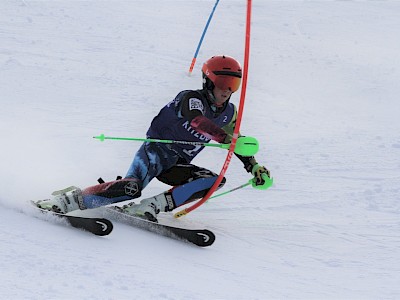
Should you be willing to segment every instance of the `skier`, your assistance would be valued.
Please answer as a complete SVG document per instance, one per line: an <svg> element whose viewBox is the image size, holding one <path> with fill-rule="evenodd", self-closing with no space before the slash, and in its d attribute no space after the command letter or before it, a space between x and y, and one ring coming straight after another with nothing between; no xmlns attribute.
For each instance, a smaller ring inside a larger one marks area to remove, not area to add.
<svg viewBox="0 0 400 300"><path fill-rule="evenodd" d="M132 202L119 209L125 212L157 223L157 213L171 211L178 207L201 198L207 193L217 179L218 175L208 169L191 164L194 157L202 151L204 146L185 144L170 144L145 142L137 152L124 179L103 183L81 190L75 187L71 187L54 193L52 199L37 201L37 207L63 213L78 209L92 208L137 198L141 196L141 192L153 178L172 186L171 189L155 196L141 200L139 204ZM230 143L234 129L237 113L236 106L229 101L232 94L238 90L241 82L242 70L238 61L228 56L214 56L203 64L202 70L203 78L203 88L199 90L183 90L174 99L161 109L159 113L152 121L147 133L147 138L203 142L215 141L219 143ZM260 189L267 188L270 173L267 168L258 164L254 156L246 157L235 154L242 162L246 171L254 176L254 186ZM222 187L227 179L224 178L218 188Z"/></svg>

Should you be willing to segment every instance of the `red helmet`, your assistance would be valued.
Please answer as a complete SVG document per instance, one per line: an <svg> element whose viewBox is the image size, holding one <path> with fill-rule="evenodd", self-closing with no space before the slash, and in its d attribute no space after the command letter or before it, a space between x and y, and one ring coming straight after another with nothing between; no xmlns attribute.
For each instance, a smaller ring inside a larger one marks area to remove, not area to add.
<svg viewBox="0 0 400 300"><path fill-rule="evenodd" d="M203 82L203 87L210 90L215 86L223 90L227 90L228 89L233 92L238 90L241 82L242 72L241 66L238 61L231 57L222 55L220 56L214 56L206 61L203 65L202 69L204 81Z"/></svg>

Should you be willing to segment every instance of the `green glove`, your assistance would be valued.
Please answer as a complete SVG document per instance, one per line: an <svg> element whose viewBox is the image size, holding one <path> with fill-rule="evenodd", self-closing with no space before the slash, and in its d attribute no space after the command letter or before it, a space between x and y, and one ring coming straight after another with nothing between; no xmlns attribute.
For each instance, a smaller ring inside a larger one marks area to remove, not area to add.
<svg viewBox="0 0 400 300"><path fill-rule="evenodd" d="M257 164L253 166L252 171L251 171L254 177L252 180L252 187L261 190L265 190L272 186L273 182L273 178L270 177L270 173L268 169L267 170L264 166L260 166L259 164Z"/></svg>

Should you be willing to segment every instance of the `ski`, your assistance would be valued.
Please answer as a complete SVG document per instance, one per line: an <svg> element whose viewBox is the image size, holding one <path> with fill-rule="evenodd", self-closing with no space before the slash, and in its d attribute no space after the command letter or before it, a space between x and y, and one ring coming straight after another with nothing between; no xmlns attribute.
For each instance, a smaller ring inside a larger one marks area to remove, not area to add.
<svg viewBox="0 0 400 300"><path fill-rule="evenodd" d="M113 225L111 221L105 218L91 217L82 217L63 214L47 210L37 207L34 201L31 201L31 204L44 214L52 215L64 220L73 227L87 231L91 233L99 236L103 236L107 235L111 233L113 229Z"/></svg>
<svg viewBox="0 0 400 300"><path fill-rule="evenodd" d="M153 222L137 217L127 214L116 209L112 207L104 207L103 213L104 217L109 218L114 221L120 222L131 226L158 234L167 237L191 243L198 246L202 247L206 247L211 245L215 242L215 237L214 233L206 229L202 229L198 230L194 229L187 229L165 225L158 223Z"/></svg>

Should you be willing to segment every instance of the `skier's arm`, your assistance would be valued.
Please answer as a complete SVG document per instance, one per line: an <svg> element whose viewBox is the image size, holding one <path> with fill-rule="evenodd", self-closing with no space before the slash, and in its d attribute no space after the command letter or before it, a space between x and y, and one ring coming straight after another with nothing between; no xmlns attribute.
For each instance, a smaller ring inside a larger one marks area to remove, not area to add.
<svg viewBox="0 0 400 300"><path fill-rule="evenodd" d="M202 102L194 92L189 92L182 102L181 115L190 121L190 125L198 132L211 139L220 143L230 143L231 141L236 123L237 113L236 106L233 117L229 123L221 129L210 120L203 115L204 111L204 107ZM254 157L254 156L247 157L234 153L242 162L246 171L250 173L254 176L253 184L254 188L263 189L270 187L270 173L268 169L258 164ZM269 178L265 178L266 175Z"/></svg>
<svg viewBox="0 0 400 300"><path fill-rule="evenodd" d="M190 126L198 132L208 138L223 144L228 134L223 130L206 117L204 115L204 105L202 101L196 92L189 92L182 101L182 105L180 110L181 116L188 120L190 122Z"/></svg>
<svg viewBox="0 0 400 300"><path fill-rule="evenodd" d="M190 122L195 118L198 116L202 116L204 113L204 105L201 99L199 99L199 95L198 93L194 91L190 91L189 93L185 94L185 95L182 100L179 113L180 117L183 117Z"/></svg>
<svg viewBox="0 0 400 300"><path fill-rule="evenodd" d="M246 171L250 173L254 176L253 183L253 187L257 188L258 189L265 189L271 186L272 182L270 172L267 168L257 163L257 162L254 156L246 157L235 153L235 154L242 162Z"/></svg>
<svg viewBox="0 0 400 300"><path fill-rule="evenodd" d="M270 173L268 169L258 164L254 156L243 156L236 153L235 154L243 164L246 171L250 173L254 176L254 185L258 188L262 188L266 183L266 178L262 178L266 175L270 178ZM237 115L237 111L235 106L235 112L233 117L230 123L223 128L226 133L227 131L227 136L225 142L230 143L232 138L232 134L233 134L236 123ZM239 139L241 135L239 132Z"/></svg>
<svg viewBox="0 0 400 300"><path fill-rule="evenodd" d="M254 177L252 184L254 188L261 189L266 189L272 185L272 181L269 170L265 167L258 164L254 156L247 157L234 153L242 162L247 172L251 173ZM203 116L198 116L192 120L191 125L197 131L201 133L206 136L207 132L214 132L214 136L211 138L221 143L226 142L230 142L232 137L223 130L218 127L212 122ZM217 140L216 136L217 130L222 131L218 137L220 137Z"/></svg>

